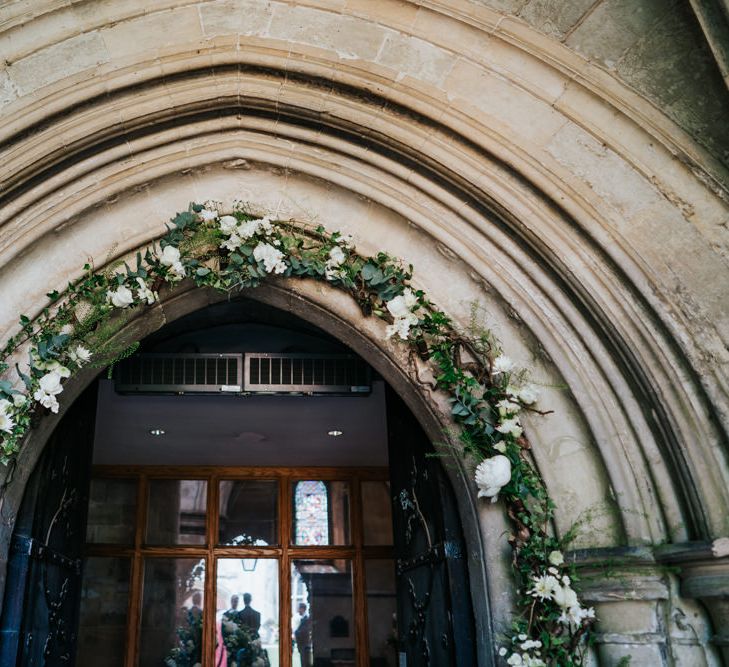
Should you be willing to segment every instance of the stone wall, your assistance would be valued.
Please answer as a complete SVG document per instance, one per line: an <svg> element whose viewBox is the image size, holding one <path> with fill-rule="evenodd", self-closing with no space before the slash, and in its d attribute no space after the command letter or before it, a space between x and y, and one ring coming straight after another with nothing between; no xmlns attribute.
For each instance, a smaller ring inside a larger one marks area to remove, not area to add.
<svg viewBox="0 0 729 667"><path fill-rule="evenodd" d="M597 655L605 665L632 654L635 664L718 664L723 637L710 638L726 629L727 557L720 539L729 533L727 342L729 338L729 239L723 129L712 121L722 100L707 66L688 63L710 102L680 83L684 63L655 80L657 50L640 45L654 38L655 23L620 13L628 3L602 2L567 17L568 4L527 2L514 6L443 0L418 3L392 0L48 2L0 8L0 45L7 64L2 73L0 256L0 336L15 331L18 313L37 314L51 289L61 289L89 259L98 267L137 249L163 233L165 220L193 199L249 200L256 209L352 232L361 252L386 250L415 264L415 281L465 327L478 303L477 317L544 388L542 403L555 413L526 423L536 460L559 507L555 529L561 534L577 522L576 551L600 619ZM310 319L350 343L397 386L437 441L448 424L448 406L416 379L420 376L384 337L381 323L363 319L355 305L324 287L283 283L259 297ZM496 633L508 624L511 585L500 508L475 503L467 466L452 472L466 529L479 633ZM56 417L46 418L31 435L3 500L2 562L24 482ZM140 319L131 321L124 335L137 339L210 299L183 290ZM673 2L662 20L678 25L676 43L698 43L681 6ZM675 110L701 106L716 132L703 136ZM631 80L608 48L621 49L636 79ZM494 656L481 646L480 664L490 664ZM627 33L613 45L608 27Z"/></svg>

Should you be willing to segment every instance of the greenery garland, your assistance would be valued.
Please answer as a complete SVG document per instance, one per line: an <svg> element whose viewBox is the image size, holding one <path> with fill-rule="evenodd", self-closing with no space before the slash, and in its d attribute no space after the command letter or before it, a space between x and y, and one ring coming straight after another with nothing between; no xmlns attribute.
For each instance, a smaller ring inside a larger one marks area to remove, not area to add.
<svg viewBox="0 0 729 667"><path fill-rule="evenodd" d="M50 303L37 318L20 317L20 332L8 340L0 354L0 461L8 465L40 411L58 412L63 380L90 363L104 367L120 356L111 341L136 308L149 307L158 301L158 290L164 285L172 286L186 278L198 285L228 292L257 286L271 276L315 278L352 295L365 316L375 316L387 322L386 337L397 339L433 366L436 388L449 395L453 420L459 425L463 456L478 463L475 474L479 498L503 499L512 527L509 537L519 594L519 612L506 646L498 651L509 666L582 665L595 610L581 606L573 587L574 570L565 563L560 542L548 533L555 508L541 479L528 458L530 446L518 418L522 410L535 410L538 394L489 334L467 335L421 291L411 288L412 268L382 252L371 258L358 255L349 236L254 215L243 205L235 202L232 212L223 216L220 203L208 202L177 214L158 243L137 255L132 267L125 262L101 272L86 264L83 276L61 293L48 293Z"/></svg>

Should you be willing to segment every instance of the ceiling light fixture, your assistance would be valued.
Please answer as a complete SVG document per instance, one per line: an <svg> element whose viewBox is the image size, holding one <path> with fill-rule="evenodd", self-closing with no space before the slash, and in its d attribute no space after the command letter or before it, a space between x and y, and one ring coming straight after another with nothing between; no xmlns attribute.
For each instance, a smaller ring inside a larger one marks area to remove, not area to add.
<svg viewBox="0 0 729 667"><path fill-rule="evenodd" d="M165 430L158 428L154 428L149 431L150 435L157 436L161 436L165 434Z"/></svg>
<svg viewBox="0 0 729 667"><path fill-rule="evenodd" d="M343 432L340 430L332 430L328 431L328 433L329 436L337 437L343 435Z"/></svg>

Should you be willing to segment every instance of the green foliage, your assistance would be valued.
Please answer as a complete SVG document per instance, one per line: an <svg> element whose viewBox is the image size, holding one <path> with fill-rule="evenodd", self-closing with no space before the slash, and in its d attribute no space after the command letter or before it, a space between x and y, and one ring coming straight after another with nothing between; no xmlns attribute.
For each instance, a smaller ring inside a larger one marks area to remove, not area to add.
<svg viewBox="0 0 729 667"><path fill-rule="evenodd" d="M137 253L131 264L118 262L105 271L96 271L87 263L80 278L62 291L49 292L49 305L35 316L20 315L18 333L9 339L0 353L0 373L8 374L11 356L24 345L31 351L24 371L13 359L18 381L25 385L26 404L13 407L14 428L3 434L0 458L4 464L12 459L30 426L32 415L40 406L31 398L50 368L77 369L82 365L75 351L80 345L91 350L95 366L110 366L133 353L139 344L117 341L124 325L157 297L157 291L164 285L172 287L185 276L199 286L230 292L259 285L264 279L296 277L320 280L353 296L365 315L373 315L389 323L388 335L397 337L423 360L428 359L434 372L436 388L448 396L463 455L477 462L502 454L511 462L511 479L500 491L513 529L509 537L513 550L513 563L520 593L519 615L514 622L511 650L519 653L523 635L540 643L540 659L551 665L581 665L591 620L572 625L564 622L564 610L551 598L542 599L528 593L535 579L551 568L549 554L563 547L549 532L555 507L529 457L530 445L519 429L508 430L509 409L520 401L511 388L524 377L493 369L500 347L491 332L478 326L478 311L474 309L468 331L459 331L450 318L421 291L410 287L413 269L382 251L373 257L359 256L339 232L254 218L245 206L235 206L233 227L224 230L200 204L191 204L189 210L176 214L167 226L167 233L143 253ZM19 391L11 380L0 380L0 397L11 402ZM575 581L574 570L560 564L558 576ZM170 245L179 252L179 262L162 253ZM127 300L119 304L119 293Z"/></svg>

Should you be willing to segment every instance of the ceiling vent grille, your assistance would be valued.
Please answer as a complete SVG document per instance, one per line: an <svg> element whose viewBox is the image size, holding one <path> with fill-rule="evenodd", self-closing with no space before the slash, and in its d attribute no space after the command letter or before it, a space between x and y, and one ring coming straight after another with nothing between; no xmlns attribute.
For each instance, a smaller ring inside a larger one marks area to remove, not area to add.
<svg viewBox="0 0 729 667"><path fill-rule="evenodd" d="M245 358L245 391L256 392L318 393L370 393L370 367L354 355L281 354L259 353L246 353Z"/></svg>
<svg viewBox="0 0 729 667"><path fill-rule="evenodd" d="M143 354L135 355L119 363L114 370L115 388L120 393L222 393L341 394L368 394L371 390L371 372L369 366L354 355L248 353L244 354Z"/></svg>

